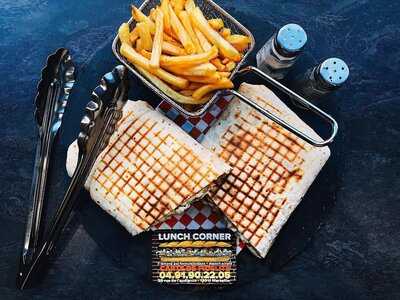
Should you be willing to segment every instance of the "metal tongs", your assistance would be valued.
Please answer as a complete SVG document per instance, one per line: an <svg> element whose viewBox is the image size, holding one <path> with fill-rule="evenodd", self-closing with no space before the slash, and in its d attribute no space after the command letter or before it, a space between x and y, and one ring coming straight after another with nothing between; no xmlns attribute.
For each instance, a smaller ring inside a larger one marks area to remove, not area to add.
<svg viewBox="0 0 400 300"><path fill-rule="evenodd" d="M34 167L30 197L32 206L29 212L20 265L20 273L25 269L26 265L30 263L40 240L40 226L45 194L47 177L52 149L58 131L61 125L63 114L72 88L75 82L75 69L68 50L64 48L61 48L47 58L46 66L42 70L41 77L37 89L38 91L35 100L35 111L34 113L38 128L39 138L36 151Z"/></svg>
<svg viewBox="0 0 400 300"><path fill-rule="evenodd" d="M51 222L51 226L39 251L34 256L32 262L23 274L19 274L18 286L21 290L26 286L33 274L35 274L51 254L58 239L67 222L81 190L88 177L93 166L100 152L106 147L118 121L122 115L122 109L127 100L128 92L128 76L126 68L122 66L116 66L111 73L105 74L101 80L100 85L95 88L92 94L92 100L87 104L85 114L80 123L81 131L78 137L79 156L77 166L66 193Z"/></svg>

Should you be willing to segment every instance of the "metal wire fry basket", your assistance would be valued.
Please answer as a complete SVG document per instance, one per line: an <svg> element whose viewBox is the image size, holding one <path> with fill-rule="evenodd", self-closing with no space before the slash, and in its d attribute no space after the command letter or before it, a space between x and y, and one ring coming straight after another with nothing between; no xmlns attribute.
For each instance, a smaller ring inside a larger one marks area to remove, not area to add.
<svg viewBox="0 0 400 300"><path fill-rule="evenodd" d="M196 5L200 8L207 19L216 18L221 18L226 27L230 28L233 34L241 34L250 37L251 42L248 48L243 54L242 61L238 62L230 77L232 79L235 75L253 72L265 80L271 85L280 90L294 100L298 102L304 107L320 117L331 126L331 134L326 140L317 140L302 132L285 121L266 110L250 99L234 90L222 90L215 92L210 100L205 104L200 106L194 111L188 110L168 96L142 74L120 54L120 48L121 44L117 34L113 42L112 47L113 52L120 62L122 63L144 83L148 87L161 98L168 102L176 108L182 113L188 116L200 116L220 97L224 95L234 95L258 111L265 116L283 127L305 141L314 146L321 147L331 143L336 135L338 128L337 122L331 116L324 112L302 97L298 95L271 77L255 67L249 66L240 69L248 56L255 46L255 39L251 32L227 12L211 0L196 0ZM139 8L144 14L148 15L151 9L159 5L160 0L145 0ZM135 27L136 22L132 17L128 22L131 29Z"/></svg>

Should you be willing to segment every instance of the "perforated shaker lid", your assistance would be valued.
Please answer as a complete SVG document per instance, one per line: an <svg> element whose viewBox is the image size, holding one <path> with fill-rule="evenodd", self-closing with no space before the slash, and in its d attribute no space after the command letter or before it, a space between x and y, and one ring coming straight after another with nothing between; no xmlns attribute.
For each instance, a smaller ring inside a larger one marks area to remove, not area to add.
<svg viewBox="0 0 400 300"><path fill-rule="evenodd" d="M285 51L289 53L292 53L300 51L303 48L307 41L307 35L303 28L296 24L287 24L280 29L277 34L276 40L279 46Z"/></svg>
<svg viewBox="0 0 400 300"><path fill-rule="evenodd" d="M330 58L328 59L327 59L321 63L319 72L322 78L327 82L335 86L338 86L343 84L347 79L349 75L349 69L346 63L342 60L338 58Z"/></svg>

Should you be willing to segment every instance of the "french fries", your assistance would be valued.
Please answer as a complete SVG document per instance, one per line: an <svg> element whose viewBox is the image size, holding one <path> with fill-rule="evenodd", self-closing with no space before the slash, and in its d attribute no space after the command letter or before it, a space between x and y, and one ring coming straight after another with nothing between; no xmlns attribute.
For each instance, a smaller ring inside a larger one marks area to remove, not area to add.
<svg viewBox="0 0 400 300"><path fill-rule="evenodd" d="M242 35L235 34L227 37L226 38L227 41L231 44L239 51L243 51L247 48L251 41L249 37Z"/></svg>
<svg viewBox="0 0 400 300"><path fill-rule="evenodd" d="M229 77L231 74L231 72L218 72L218 74L222 77L224 77L229 78Z"/></svg>
<svg viewBox="0 0 400 300"><path fill-rule="evenodd" d="M151 50L152 48L152 39L150 31L148 24L144 22L139 22L136 27L138 31L139 36L141 41L141 47L146 50Z"/></svg>
<svg viewBox="0 0 400 300"><path fill-rule="evenodd" d="M209 84L218 82L221 78L221 76L217 73L213 73L212 75L206 76L185 76L185 78L191 82L198 83Z"/></svg>
<svg viewBox="0 0 400 300"><path fill-rule="evenodd" d="M172 8L169 5L169 9L171 20L171 25L173 30L176 34L178 37L184 48L187 52L188 54L192 54L196 52L195 46L191 40L190 36L188 34L180 21Z"/></svg>
<svg viewBox="0 0 400 300"><path fill-rule="evenodd" d="M215 90L233 88L233 84L230 80L226 78L223 78L216 82L217 83L205 85L194 91L195 92L191 95L195 100L199 100L205 96L207 94Z"/></svg>
<svg viewBox="0 0 400 300"><path fill-rule="evenodd" d="M187 88L185 89L190 90L195 90L201 87L202 86L204 85L201 83L191 82Z"/></svg>
<svg viewBox="0 0 400 300"><path fill-rule="evenodd" d="M192 66L186 65L177 66L169 64L165 64L166 57L164 56L161 58L160 56L160 63L161 67L165 68L166 70L179 75L194 76L207 76L211 75L217 71L217 69L214 65L210 63L206 63ZM152 53L143 49L139 52L144 58L151 59L152 55Z"/></svg>
<svg viewBox="0 0 400 300"><path fill-rule="evenodd" d="M170 20L169 11L169 0L161 0L161 4L160 7L163 13L164 19L164 29L166 33L171 34L172 31L171 30Z"/></svg>
<svg viewBox="0 0 400 300"><path fill-rule="evenodd" d="M166 41L176 44L178 46L181 44L175 40L174 37L173 37L165 32L164 31L163 37L164 41Z"/></svg>
<svg viewBox="0 0 400 300"><path fill-rule="evenodd" d="M155 69L155 70L150 67L150 63L148 59L144 57L135 51L129 44L123 43L121 46L120 51L122 55L135 65L139 66L147 71L148 71L159 77L159 78L172 85L182 89L186 88L189 84L188 80L171 74L164 70L160 68Z"/></svg>
<svg viewBox="0 0 400 300"><path fill-rule="evenodd" d="M226 40L231 34L231 29L229 28L225 28L225 27L221 29L220 32L221 36L223 36Z"/></svg>
<svg viewBox="0 0 400 300"><path fill-rule="evenodd" d="M140 38L139 38L136 43L136 50L139 54L142 50L144 50L142 47L142 42Z"/></svg>
<svg viewBox="0 0 400 300"><path fill-rule="evenodd" d="M152 21L155 22L156 18L156 8L152 8L150 11L149 16Z"/></svg>
<svg viewBox="0 0 400 300"><path fill-rule="evenodd" d="M193 92L193 90L181 90L180 93L181 94L185 96L192 96Z"/></svg>
<svg viewBox="0 0 400 300"><path fill-rule="evenodd" d="M120 27L119 26L118 34L119 38L121 41L121 43L126 43L130 44L131 42L130 36L130 32L129 25L126 23L122 23Z"/></svg>
<svg viewBox="0 0 400 300"><path fill-rule="evenodd" d="M222 19L220 18L214 18L216 19L212 19L208 20L208 22L213 29L218 31L219 30L224 27L224 23Z"/></svg>
<svg viewBox="0 0 400 300"><path fill-rule="evenodd" d="M171 3L176 14L178 15L180 11L182 11L184 7L185 3L185 0L171 0Z"/></svg>
<svg viewBox="0 0 400 300"><path fill-rule="evenodd" d="M208 76L213 74L216 70L215 66L209 63L204 63L206 64L197 65L193 67L189 68L169 67L170 68L166 68L173 73L180 75L193 76Z"/></svg>
<svg viewBox="0 0 400 300"><path fill-rule="evenodd" d="M203 53L197 54L188 55L180 56L171 56L161 55L160 60L163 66L177 66L184 67L196 65L208 62L212 59L218 56L218 51L216 47L212 47L209 51Z"/></svg>
<svg viewBox="0 0 400 300"><path fill-rule="evenodd" d="M241 57L239 51L237 50L217 32L209 25L206 19L200 9L197 7L189 12L192 21L195 25L207 38L211 43L217 46L223 56L231 59L234 61L240 61Z"/></svg>
<svg viewBox="0 0 400 300"><path fill-rule="evenodd" d="M136 67L139 71L141 73L160 89L163 92L168 96L183 104L202 104L200 103L195 101L193 98L185 96L177 92L170 87L162 80L156 76L155 76L149 72L145 69L137 65L135 65Z"/></svg>
<svg viewBox="0 0 400 300"><path fill-rule="evenodd" d="M199 29L195 28L194 29L195 33L203 50L203 51L207 51L211 49L212 47L212 46L208 41L207 39Z"/></svg>
<svg viewBox="0 0 400 300"><path fill-rule="evenodd" d="M236 65L236 63L232 61L231 61L227 63L225 67L226 67L226 71L230 72L231 71L234 69L235 69Z"/></svg>
<svg viewBox="0 0 400 300"><path fill-rule="evenodd" d="M162 43L162 53L168 54L170 55L179 56L186 55L186 53L184 49L172 43L168 42L164 40Z"/></svg>
<svg viewBox="0 0 400 300"><path fill-rule="evenodd" d="M132 45L135 44L136 41L139 37L138 31L136 27L129 33L130 35L130 42Z"/></svg>
<svg viewBox="0 0 400 300"><path fill-rule="evenodd" d="M200 53L203 52L203 48L201 47L197 37L192 27L189 15L188 14L186 11L182 10L183 11L180 11L178 16L181 21L183 26L186 30L192 41L195 47L196 51L196 53Z"/></svg>
<svg viewBox="0 0 400 300"><path fill-rule="evenodd" d="M156 27L152 49L150 63L150 67L155 69L159 68L160 64L160 58L162 50L163 38L163 18L164 18L162 10L158 10L157 9L155 19L156 17L156 24L155 22Z"/></svg>
<svg viewBox="0 0 400 300"><path fill-rule="evenodd" d="M251 42L249 37L234 33L226 25L221 18L206 19L200 9L193 0L160 0L159 5L154 5L147 16L132 4L131 9L132 17L135 21L135 27L124 22L117 31L121 46L119 50L122 56L131 64L149 81L165 94L186 108L190 108L205 103L211 99L214 91L222 89L234 88L230 78L233 71Z"/></svg>
<svg viewBox="0 0 400 300"><path fill-rule="evenodd" d="M131 10L132 16L136 22L142 22L146 23L149 27L151 33L154 34L155 32L155 24L150 18L145 15L137 8L133 5L131 5Z"/></svg>
<svg viewBox="0 0 400 300"><path fill-rule="evenodd" d="M224 71L225 69L225 65L223 64L222 63L220 59L218 58L214 58L216 59L212 59L211 62L218 70L219 71Z"/></svg>
<svg viewBox="0 0 400 300"><path fill-rule="evenodd" d="M185 4L185 10L188 12L192 9L196 8L195 7L195 5L194 0L187 0Z"/></svg>

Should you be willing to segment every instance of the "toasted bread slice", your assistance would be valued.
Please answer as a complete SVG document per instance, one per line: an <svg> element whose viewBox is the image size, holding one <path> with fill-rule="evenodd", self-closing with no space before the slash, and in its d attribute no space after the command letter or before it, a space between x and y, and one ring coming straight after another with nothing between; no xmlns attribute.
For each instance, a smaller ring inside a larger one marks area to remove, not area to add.
<svg viewBox="0 0 400 300"><path fill-rule="evenodd" d="M254 253L260 257L265 257L268 251L279 232L288 219L327 160L330 155L329 147L317 148L309 145L275 123L267 119L238 99L233 99L217 124L210 129L202 144L212 150L233 167L231 174L215 189L210 194L213 203L220 208L228 220ZM281 118L315 138L320 139L316 133L308 126L267 88L260 85L252 85L243 83L240 88L240 92Z"/></svg>
<svg viewBox="0 0 400 300"><path fill-rule="evenodd" d="M231 169L226 163L194 140L173 122L142 101L133 102L129 101L124 110L123 118L120 122L118 128L111 138L109 144L99 157L86 184L94 201L115 218L133 235L137 234L148 229L153 225L164 220L171 214L182 211L194 200L206 194L210 187L222 176L226 175ZM72 175L76 164L78 152L76 144L72 144L68 150L67 165L68 174Z"/></svg>

